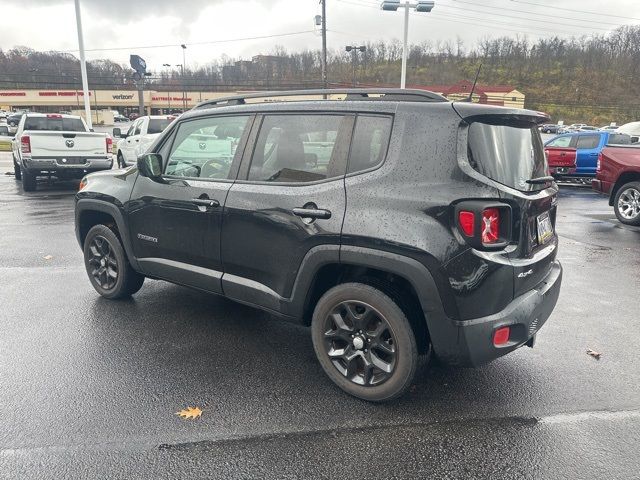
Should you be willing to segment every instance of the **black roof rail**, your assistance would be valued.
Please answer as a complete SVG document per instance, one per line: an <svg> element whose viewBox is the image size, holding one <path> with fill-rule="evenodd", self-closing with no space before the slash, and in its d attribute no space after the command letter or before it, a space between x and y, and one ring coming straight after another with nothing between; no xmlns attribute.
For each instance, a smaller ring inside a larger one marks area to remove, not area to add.
<svg viewBox="0 0 640 480"><path fill-rule="evenodd" d="M445 102L449 100L443 96L436 93L425 90L414 89L366 88L349 88L345 89L316 89L281 91L269 91L245 94L219 98L202 102L195 106L195 109L247 104L246 100L277 97L294 97L315 95L325 97L331 95L346 95L345 100L390 101L427 102Z"/></svg>

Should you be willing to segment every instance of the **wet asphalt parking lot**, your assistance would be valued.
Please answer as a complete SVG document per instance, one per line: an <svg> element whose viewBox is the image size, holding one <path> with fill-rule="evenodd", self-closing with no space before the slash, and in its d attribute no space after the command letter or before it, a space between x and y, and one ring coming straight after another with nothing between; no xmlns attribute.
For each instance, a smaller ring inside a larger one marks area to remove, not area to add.
<svg viewBox="0 0 640 480"><path fill-rule="evenodd" d="M554 313L541 331L534 349L523 348L480 369L454 369L434 363L423 368L408 395L393 403L375 406L347 396L327 379L315 359L308 328L279 322L257 311L226 300L159 281L149 281L130 301L102 300L88 283L73 227L73 199L76 183L41 185L36 193L25 194L13 177L10 154L0 154L0 479L111 478L537 478L640 478L640 301L640 229L620 225L604 198L583 187L561 187L557 228L561 241L559 256L565 269L562 293ZM174 414L188 405L203 408L201 419L184 421ZM589 347L603 354L599 362L585 353Z"/></svg>

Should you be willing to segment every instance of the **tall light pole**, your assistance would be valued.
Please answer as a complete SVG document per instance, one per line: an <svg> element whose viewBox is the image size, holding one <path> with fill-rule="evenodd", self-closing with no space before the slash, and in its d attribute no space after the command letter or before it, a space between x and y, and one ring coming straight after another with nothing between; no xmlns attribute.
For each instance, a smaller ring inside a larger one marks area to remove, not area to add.
<svg viewBox="0 0 640 480"><path fill-rule="evenodd" d="M323 88L328 89L327 68L327 52L326 29L326 0L320 0L322 7L322 17L321 21L322 37L322 76Z"/></svg>
<svg viewBox="0 0 640 480"><path fill-rule="evenodd" d="M187 47L185 43L181 45L183 55L182 72L183 94L183 111L186 111L187 107L186 92L186 87L184 73L186 69L186 51Z"/></svg>
<svg viewBox="0 0 640 480"><path fill-rule="evenodd" d="M350 45L345 47L345 50L352 53L352 65L353 71L352 82L352 86L355 87L357 83L356 80L357 53L358 51L362 52L366 52L366 46L360 46Z"/></svg>
<svg viewBox="0 0 640 480"><path fill-rule="evenodd" d="M381 9L387 11L396 11L400 8L404 8L404 24L403 47L401 81L401 88L406 89L406 75L408 51L408 31L409 15L410 9L415 9L416 12L422 12L429 13L435 6L435 0L421 0L414 2L395 0L386 0L381 3Z"/></svg>
<svg viewBox="0 0 640 480"><path fill-rule="evenodd" d="M170 106L171 100L171 93L169 89L170 83L167 88L168 100L168 105L169 115L171 112ZM167 67L169 68L172 66L169 64L165 63L164 62L163 67Z"/></svg>
<svg viewBox="0 0 640 480"><path fill-rule="evenodd" d="M75 9L77 26L77 30L79 49L80 59L81 75L83 87L84 104L87 127L92 128L92 121L87 74L85 54L80 5L79 0L75 0Z"/></svg>
<svg viewBox="0 0 640 480"><path fill-rule="evenodd" d="M183 89L182 87L183 93L182 91L183 105L183 113L185 109L184 107L185 103L185 92L184 73L184 64L177 64L174 66L179 67L180 67L181 71L182 85Z"/></svg>

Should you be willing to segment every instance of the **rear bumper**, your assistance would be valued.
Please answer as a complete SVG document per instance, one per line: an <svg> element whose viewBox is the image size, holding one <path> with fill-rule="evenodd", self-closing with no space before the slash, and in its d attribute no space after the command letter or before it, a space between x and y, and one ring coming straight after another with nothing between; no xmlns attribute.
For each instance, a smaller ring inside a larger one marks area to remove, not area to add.
<svg viewBox="0 0 640 480"><path fill-rule="evenodd" d="M49 173L54 174L57 172L66 172L70 173L75 172L89 172L101 170L111 169L113 165L113 160L111 157L83 158L79 159L78 158L60 158L42 159L22 158L23 167L29 171L36 174L41 173Z"/></svg>
<svg viewBox="0 0 640 480"><path fill-rule="evenodd" d="M452 321L457 329L457 342L454 348L452 344L444 359L447 363L465 366L477 366L485 364L526 344L538 331L547 320L555 307L559 295L562 279L562 267L559 261L553 261L549 274L536 287L515 299L501 311L489 316L463 321ZM511 329L509 340L505 345L497 347L493 345L493 335L495 330L508 325ZM437 354L438 346L434 345Z"/></svg>

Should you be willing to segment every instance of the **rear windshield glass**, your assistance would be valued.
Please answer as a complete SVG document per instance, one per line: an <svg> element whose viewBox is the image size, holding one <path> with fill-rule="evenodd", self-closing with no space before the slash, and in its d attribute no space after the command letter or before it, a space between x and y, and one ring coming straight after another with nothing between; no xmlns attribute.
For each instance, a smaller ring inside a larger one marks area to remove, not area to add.
<svg viewBox="0 0 640 480"><path fill-rule="evenodd" d="M82 132L86 131L84 125L80 119L70 118L31 117L27 117L25 121L24 130L38 131L36 130L45 131L69 131Z"/></svg>
<svg viewBox="0 0 640 480"><path fill-rule="evenodd" d="M468 132L468 158L471 166L481 174L507 186L523 191L539 190L545 188L545 184L528 184L526 180L542 177L548 175L547 163L544 152L543 144L537 127L529 124L518 126L495 125L475 122L470 125Z"/></svg>
<svg viewBox="0 0 640 480"><path fill-rule="evenodd" d="M166 119L150 119L148 128L147 133L150 134L155 134L160 133L170 124L172 120Z"/></svg>

